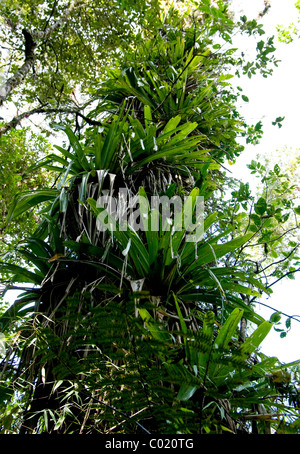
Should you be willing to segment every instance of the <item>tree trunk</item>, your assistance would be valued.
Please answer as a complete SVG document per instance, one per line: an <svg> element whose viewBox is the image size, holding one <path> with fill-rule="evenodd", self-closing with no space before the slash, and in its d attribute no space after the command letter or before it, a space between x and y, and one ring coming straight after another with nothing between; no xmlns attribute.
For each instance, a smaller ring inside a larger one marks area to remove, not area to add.
<svg viewBox="0 0 300 454"><path fill-rule="evenodd" d="M34 52L37 46L37 40L47 40L53 32L61 26L65 22L66 22L72 12L79 4L83 3L82 0L74 0L69 7L65 10L60 19L56 21L50 26L48 26L44 31L36 30L31 31L26 29L21 30L24 36L25 42L25 61L23 65L15 72L13 76L8 79L0 88L0 106L6 101L13 89L20 84L30 71L32 68L36 57Z"/></svg>

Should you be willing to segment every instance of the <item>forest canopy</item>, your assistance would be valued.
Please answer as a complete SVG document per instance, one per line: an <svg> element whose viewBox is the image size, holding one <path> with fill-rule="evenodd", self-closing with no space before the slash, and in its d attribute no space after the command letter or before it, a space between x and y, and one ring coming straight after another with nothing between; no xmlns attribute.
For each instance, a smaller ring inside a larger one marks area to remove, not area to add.
<svg viewBox="0 0 300 454"><path fill-rule="evenodd" d="M269 78L278 64L273 36L266 36L260 19L269 12L269 1L256 18L236 17L229 0L177 2L115 0L31 1L8 0L0 5L1 31L0 133L2 208L0 269L3 300L0 311L1 348L0 395L0 431L4 434L216 434L231 433L274 434L299 433L299 362L285 364L260 352L260 345L274 327L285 337L296 317L289 313L283 328L276 310L268 321L256 312L255 302L272 292L276 282L294 274L299 266L298 218L300 211L295 199L295 186L283 165L252 161L248 167L262 179L261 191L253 193L248 183L233 178L228 169L243 152L242 142L257 144L263 133L262 123L247 124L238 106L250 101L239 80L245 75L250 80L258 74ZM235 46L237 36L246 37L250 51ZM4 303L12 289L20 292L13 304ZM278 116L275 127L283 120Z"/></svg>

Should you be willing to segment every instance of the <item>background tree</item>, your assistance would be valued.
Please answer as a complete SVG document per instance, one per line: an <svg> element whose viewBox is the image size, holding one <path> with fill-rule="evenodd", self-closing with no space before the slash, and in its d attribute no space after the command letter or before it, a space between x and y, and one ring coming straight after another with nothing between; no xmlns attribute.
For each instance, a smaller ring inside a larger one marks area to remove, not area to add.
<svg viewBox="0 0 300 454"><path fill-rule="evenodd" d="M279 41L287 44L292 42L295 38L299 36L299 25L298 27L299 22L299 18L298 16L298 21L295 23L293 22L289 25L287 27L282 25L283 24L278 24L277 29ZM300 4L299 1L295 1L295 7L298 13L299 13Z"/></svg>
<svg viewBox="0 0 300 454"><path fill-rule="evenodd" d="M120 58L122 54L121 49L125 49L139 39L141 29L146 30L149 23L153 23L158 7L157 1L124 3L116 1L106 2L92 2L75 0L71 2L55 1L45 2L6 2L2 4L0 12L2 23L1 41L2 45L2 84L0 90L1 104L14 103L16 108L10 121L5 113L6 123L0 128L1 135L33 114L41 114L45 118L61 113L79 119L78 115L84 115L88 94L88 104L90 103L91 87L100 83L102 71L106 64Z"/></svg>

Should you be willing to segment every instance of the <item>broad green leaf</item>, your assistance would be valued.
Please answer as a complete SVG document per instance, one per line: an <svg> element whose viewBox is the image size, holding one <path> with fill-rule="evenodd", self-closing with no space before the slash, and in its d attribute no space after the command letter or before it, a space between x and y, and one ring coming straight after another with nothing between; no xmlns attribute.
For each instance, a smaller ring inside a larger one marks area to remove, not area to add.
<svg viewBox="0 0 300 454"><path fill-rule="evenodd" d="M218 82L223 82L224 80L228 80L234 77L234 75L230 74L223 74L219 77Z"/></svg>
<svg viewBox="0 0 300 454"><path fill-rule="evenodd" d="M281 319L281 312L276 311L278 312L273 313L270 317L269 321L275 324L279 322Z"/></svg>
<svg viewBox="0 0 300 454"><path fill-rule="evenodd" d="M167 134L171 132L172 130L172 132L176 129L179 124L181 120L181 115L180 117L179 115L175 117L170 119L164 128L163 133L163 134Z"/></svg>
<svg viewBox="0 0 300 454"><path fill-rule="evenodd" d="M264 359L253 366L253 372L255 372L265 375L269 373L273 370L275 366L278 362L278 358L276 357L266 357L268 358Z"/></svg>
<svg viewBox="0 0 300 454"><path fill-rule="evenodd" d="M270 331L273 325L272 323L268 321L263 321L256 329L245 341L241 346L238 351L238 354L245 359L248 357L258 348Z"/></svg>
<svg viewBox="0 0 300 454"><path fill-rule="evenodd" d="M181 126L175 129L176 133L168 142L168 148L172 147L173 146L186 139L187 136L197 128L198 124L195 122L189 122ZM199 136L197 137L202 139L203 135Z"/></svg>
<svg viewBox="0 0 300 454"><path fill-rule="evenodd" d="M262 197L258 199L258 200L254 205L254 209L257 214L261 216L265 213L267 209L267 205L266 200Z"/></svg>
<svg viewBox="0 0 300 454"><path fill-rule="evenodd" d="M153 122L151 108L148 104L144 108L144 113L145 125L148 136L151 132L153 134L156 128L156 126Z"/></svg>
<svg viewBox="0 0 300 454"><path fill-rule="evenodd" d="M259 297L261 296L260 292L257 291L248 287L241 285L238 283L233 281L231 282L226 282L222 281L222 287L224 290L228 290L242 294Z"/></svg>

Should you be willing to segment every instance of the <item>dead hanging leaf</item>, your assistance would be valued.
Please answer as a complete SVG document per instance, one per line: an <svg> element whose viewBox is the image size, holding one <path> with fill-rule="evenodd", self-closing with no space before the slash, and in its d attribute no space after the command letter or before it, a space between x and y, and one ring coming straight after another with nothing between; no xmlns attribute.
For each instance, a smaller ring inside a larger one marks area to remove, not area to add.
<svg viewBox="0 0 300 454"><path fill-rule="evenodd" d="M41 370L41 376L42 382L45 386L46 380L46 376L45 369L43 366Z"/></svg>
<svg viewBox="0 0 300 454"><path fill-rule="evenodd" d="M60 258L65 257L64 254L60 253L58 253L54 255L47 261L49 262L53 262L59 259Z"/></svg>

